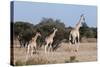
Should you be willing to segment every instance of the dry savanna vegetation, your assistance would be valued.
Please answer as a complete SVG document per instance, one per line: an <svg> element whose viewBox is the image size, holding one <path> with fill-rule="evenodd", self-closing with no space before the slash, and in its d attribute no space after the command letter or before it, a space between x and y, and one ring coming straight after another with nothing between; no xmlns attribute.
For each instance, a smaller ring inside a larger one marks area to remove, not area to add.
<svg viewBox="0 0 100 67"><path fill-rule="evenodd" d="M74 45L69 45L68 39L70 30L73 28L71 27L66 27L64 23L59 20L54 20L51 18L43 18L39 24L35 25L32 24L28 22L24 22L20 21L16 22L11 22L12 35L11 40L11 64L16 65L14 66L26 65L30 65L45 64L49 64L62 63L66 63L81 62L96 61L97 59L97 28L95 27L90 27L84 22L80 28L80 39L79 50L76 52L73 50L77 47ZM35 35L37 31L41 33L42 36L37 38L37 52L31 56L28 57L28 59L26 59L27 53L27 48L26 44L27 46L31 40L34 35L35 37ZM45 54L44 48L45 40L44 42L45 37L49 35L53 32L52 28L54 28L54 27L58 29L58 30L55 35L53 45L52 43L53 47L53 52L50 52Z"/></svg>
<svg viewBox="0 0 100 67"><path fill-rule="evenodd" d="M29 65L44 64L49 64L60 63L64 63L77 62L81 62L96 61L97 59L97 45L96 44L98 43L94 42L90 42L92 43L80 43L79 51L77 52L75 52L71 51L73 52L69 51L72 50L76 47L74 45L70 46L69 45L68 43L61 43L60 46L56 51L47 53L46 55L44 52L44 47L43 47L40 49L38 49L37 54L33 54L32 58L31 56L27 59L29 60L25 60L27 55L26 52L27 48L20 48L18 44L16 44L16 47L14 49L14 65Z"/></svg>

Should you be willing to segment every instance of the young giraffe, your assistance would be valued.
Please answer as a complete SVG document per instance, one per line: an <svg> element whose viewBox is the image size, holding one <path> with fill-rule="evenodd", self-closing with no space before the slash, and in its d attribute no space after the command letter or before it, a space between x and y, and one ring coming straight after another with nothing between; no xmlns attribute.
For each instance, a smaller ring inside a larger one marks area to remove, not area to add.
<svg viewBox="0 0 100 67"><path fill-rule="evenodd" d="M37 42L36 41L38 36L42 36L41 35L38 31L34 37L32 37L32 41L31 42L28 46L27 51L27 53L29 56L31 51L31 57L35 49L35 54L36 52L37 46Z"/></svg>
<svg viewBox="0 0 100 67"><path fill-rule="evenodd" d="M76 25L71 31L69 36L69 40L70 44L75 44L77 48L76 47L75 51L78 51L79 46L79 42L80 36L79 30L81 26L82 21L86 21L85 20L83 13L80 17L79 21ZM77 41L77 46L76 44Z"/></svg>
<svg viewBox="0 0 100 67"><path fill-rule="evenodd" d="M45 38L46 45L45 46L45 53L47 52L47 48L50 46L51 51L52 50L52 46L53 40L54 37L56 32L57 32L58 29L54 28L53 27L54 32Z"/></svg>

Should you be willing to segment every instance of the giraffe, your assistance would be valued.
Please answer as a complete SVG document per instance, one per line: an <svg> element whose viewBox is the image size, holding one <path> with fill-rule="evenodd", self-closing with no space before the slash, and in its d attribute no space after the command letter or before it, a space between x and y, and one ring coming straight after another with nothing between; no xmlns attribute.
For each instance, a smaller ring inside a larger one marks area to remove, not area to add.
<svg viewBox="0 0 100 67"><path fill-rule="evenodd" d="M27 53L29 56L31 51L31 57L35 49L35 54L36 52L37 46L37 42L36 41L38 36L42 36L41 35L38 31L34 37L32 37L32 39L29 45L28 44Z"/></svg>
<svg viewBox="0 0 100 67"><path fill-rule="evenodd" d="M50 45L50 50L52 50L52 47L53 39L55 35L58 30L59 29L53 28L53 30L54 30L52 34L51 34L45 38L46 45L45 46L45 53L47 53L47 49Z"/></svg>
<svg viewBox="0 0 100 67"><path fill-rule="evenodd" d="M75 44L77 48L74 50L77 52L79 47L79 43L80 35L79 30L81 26L81 24L84 20L85 22L85 19L83 13L80 17L79 21L78 22L75 26L71 31L69 37L69 43L71 44ZM77 41L77 46L76 44Z"/></svg>

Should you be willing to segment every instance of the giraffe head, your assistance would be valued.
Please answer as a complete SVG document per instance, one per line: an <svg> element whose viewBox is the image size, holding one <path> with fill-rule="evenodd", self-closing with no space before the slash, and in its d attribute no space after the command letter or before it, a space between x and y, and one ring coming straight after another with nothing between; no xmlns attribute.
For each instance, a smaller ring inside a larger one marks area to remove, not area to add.
<svg viewBox="0 0 100 67"><path fill-rule="evenodd" d="M32 36L32 41L34 41L34 38L36 36L37 37L42 35L38 32L36 34L33 38Z"/></svg>
<svg viewBox="0 0 100 67"><path fill-rule="evenodd" d="M84 21L85 23L85 19L84 14L80 14L82 15L80 16L83 23Z"/></svg>
<svg viewBox="0 0 100 67"><path fill-rule="evenodd" d="M40 32L37 32L36 34L37 36L41 36Z"/></svg>
<svg viewBox="0 0 100 67"><path fill-rule="evenodd" d="M58 29L57 28L53 28L54 31L58 31Z"/></svg>

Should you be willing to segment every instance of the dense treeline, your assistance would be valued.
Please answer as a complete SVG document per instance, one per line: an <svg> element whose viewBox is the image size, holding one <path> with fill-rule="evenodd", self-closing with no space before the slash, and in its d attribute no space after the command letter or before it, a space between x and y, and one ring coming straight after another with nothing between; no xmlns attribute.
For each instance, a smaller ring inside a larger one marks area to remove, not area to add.
<svg viewBox="0 0 100 67"><path fill-rule="evenodd" d="M42 36L43 37L39 37L37 41L38 41L38 45L41 46L43 44L45 44L44 40L46 36L47 36L53 32L53 29L54 27L58 29L58 30L55 37L54 36L54 40L53 44L55 44L54 47L54 48L57 47L60 42L64 40L68 41L69 33L72 28L73 27L66 27L63 21L62 23L60 20L55 20L51 18L44 18L38 23L40 24L34 25L28 22L24 22L20 21L22 22L19 21L15 22L11 22L13 26L13 36L14 38L18 38L20 42L20 44L24 44L24 47L27 43L27 46L29 42L31 39L33 35L34 37L36 32L40 32ZM97 28L91 27L89 27L85 22L83 23L82 24L82 25L80 29L80 33L82 39L82 37L91 38L97 38Z"/></svg>

